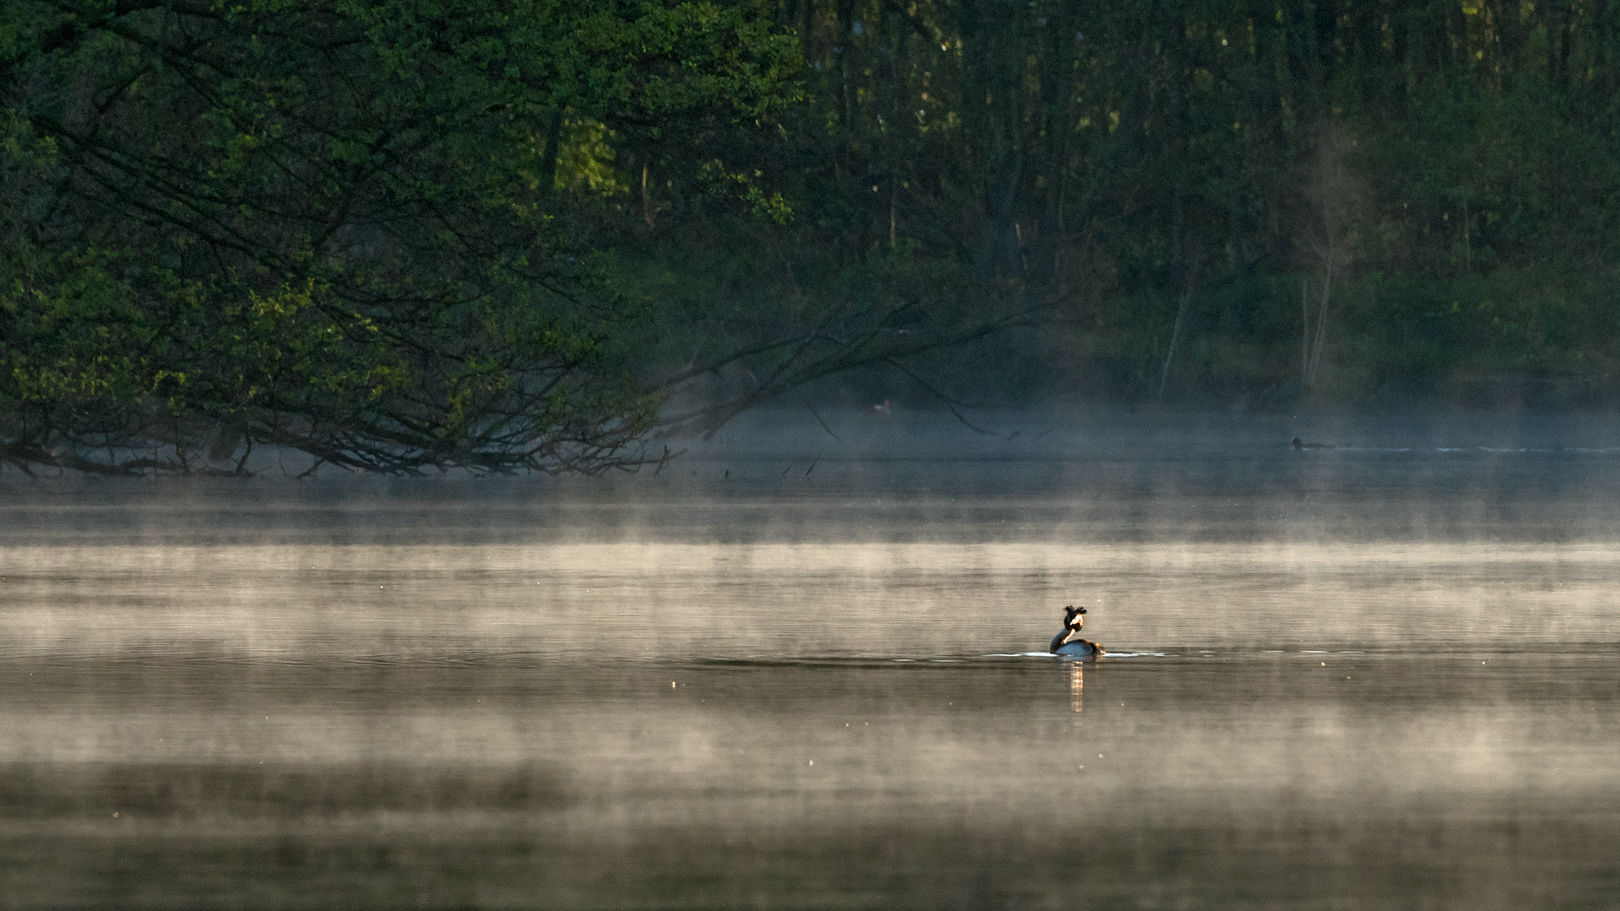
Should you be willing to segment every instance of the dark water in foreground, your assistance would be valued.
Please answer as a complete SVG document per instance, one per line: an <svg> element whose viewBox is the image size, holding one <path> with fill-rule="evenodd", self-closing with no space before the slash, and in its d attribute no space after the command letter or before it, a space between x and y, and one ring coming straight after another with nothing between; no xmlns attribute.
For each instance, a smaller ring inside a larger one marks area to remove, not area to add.
<svg viewBox="0 0 1620 911"><path fill-rule="evenodd" d="M1620 460L1609 454L1299 454L1237 450L1186 459L1033 460L1018 464L824 462L809 475L768 460L712 462L637 481L302 485L22 484L11 474L0 514L0 906L19 908L1604 908L1620 906ZM1117 654L1084 666L1038 656L1067 602L1093 605L1087 631Z"/></svg>

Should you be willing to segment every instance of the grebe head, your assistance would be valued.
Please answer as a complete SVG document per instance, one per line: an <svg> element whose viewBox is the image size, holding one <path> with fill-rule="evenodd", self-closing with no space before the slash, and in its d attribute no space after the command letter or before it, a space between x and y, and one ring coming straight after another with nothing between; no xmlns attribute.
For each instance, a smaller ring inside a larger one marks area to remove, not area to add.
<svg viewBox="0 0 1620 911"><path fill-rule="evenodd" d="M1066 606L1065 609L1066 614L1064 622L1065 629L1077 631L1082 630L1084 623L1084 615L1088 612L1085 607Z"/></svg>

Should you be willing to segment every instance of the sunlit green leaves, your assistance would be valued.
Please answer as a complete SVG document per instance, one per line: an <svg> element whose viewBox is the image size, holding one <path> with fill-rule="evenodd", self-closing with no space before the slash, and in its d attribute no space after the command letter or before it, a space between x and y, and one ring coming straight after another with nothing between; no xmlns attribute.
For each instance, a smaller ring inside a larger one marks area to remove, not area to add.
<svg viewBox="0 0 1620 911"><path fill-rule="evenodd" d="M556 0L286 0L142 7L20 0L0 31L9 106L0 139L0 224L4 224L5 385L0 385L0 446L52 464L187 468L189 453L227 421L234 435L291 446L344 467L410 471L427 465L588 471L631 462L655 396L633 378L642 304L597 268L590 237L556 217L579 201L626 197L621 144L668 140L761 112L792 97L793 43L737 9L704 3L567 3Z"/></svg>

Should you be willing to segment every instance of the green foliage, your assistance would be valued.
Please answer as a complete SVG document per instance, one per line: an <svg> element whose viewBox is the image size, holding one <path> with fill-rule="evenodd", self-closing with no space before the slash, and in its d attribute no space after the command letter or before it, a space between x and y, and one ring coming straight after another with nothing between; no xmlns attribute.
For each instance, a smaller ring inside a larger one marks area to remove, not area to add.
<svg viewBox="0 0 1620 911"><path fill-rule="evenodd" d="M1027 391L1140 400L1154 395L1167 359L1172 398L1282 404L1303 396L1348 403L1376 402L1386 395L1453 395L1454 374L1611 374L1620 364L1605 279L1620 260L1620 52L1620 14L1604 5L1541 4L1505 7L1437 0L1405 5L1252 3L1113 4L806 0L779 7L778 22L797 31L806 60L806 104L783 119L783 140L727 159L731 173L760 169L794 212L782 229L739 240L704 213L659 223L719 243L755 274L746 282L712 281L713 314L762 305L733 289L768 287L778 316L803 313L797 332L838 309L846 290L828 276L862 274L874 286L897 254L919 270L952 275L951 288L920 282L907 309L943 337L967 326L957 299L973 299L986 324L1036 304L1050 332L1008 343L1040 368L1010 367L1005 383L1051 382ZM1169 352L1177 302L1192 287L1181 351ZM1437 294L1461 310L1436 315L1426 301Z"/></svg>
<svg viewBox="0 0 1620 911"><path fill-rule="evenodd" d="M680 143L764 115L794 97L792 44L763 21L707 3L385 0L270 0L239 4L138 6L20 1L10 5L0 41L8 109L0 141L4 274L0 278L0 459L101 470L198 469L201 455L247 454L222 440L288 445L344 467L393 471L446 467L593 471L637 462L635 443L652 422L659 393L635 377L646 304L604 274L588 237L558 221L576 198L623 198L630 187L616 166L616 143Z"/></svg>
<svg viewBox="0 0 1620 911"><path fill-rule="evenodd" d="M78 0L12 0L0 35L0 460L98 470L239 470L248 445L271 442L358 469L592 470L632 465L667 396L663 419L711 428L743 409L825 376L880 370L926 395L1018 397L1048 393L1265 405L1435 395L1473 403L1514 382L1560 404L1593 401L1620 366L1610 278L1620 260L1620 14L1602 5L1212 3L1092 4L987 0L604 0L280 0L150 5Z"/></svg>

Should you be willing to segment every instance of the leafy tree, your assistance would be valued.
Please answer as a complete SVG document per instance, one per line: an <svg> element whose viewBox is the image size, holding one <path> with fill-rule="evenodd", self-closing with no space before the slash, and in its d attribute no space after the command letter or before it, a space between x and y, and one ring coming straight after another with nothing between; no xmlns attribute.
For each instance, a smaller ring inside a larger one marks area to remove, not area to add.
<svg viewBox="0 0 1620 911"><path fill-rule="evenodd" d="M7 111L0 151L6 181L0 249L0 459L118 473L151 469L241 471L254 442L292 447L342 467L391 471L444 467L591 471L635 462L658 403L657 390L637 378L635 354L652 332L645 303L615 288L596 249L559 221L558 184L579 179L606 130L667 144L734 122L762 122L795 94L793 43L743 10L704 3L572 3L565 0L247 0L14 0L0 26L0 63Z"/></svg>
<svg viewBox="0 0 1620 911"><path fill-rule="evenodd" d="M705 428L817 379L871 367L946 400L1003 386L1133 400L1228 396L1258 403L1442 390L1467 371L1576 375L1589 398L1620 372L1620 326L1612 319L1620 172L1620 7L1604 2L1197 0L1081 4L1059 0L471 0L240 0L11 0L0 32L0 458L24 466L241 471L249 445L273 442L352 469L592 470L636 463L655 421ZM986 361L1015 365L989 380Z"/></svg>

